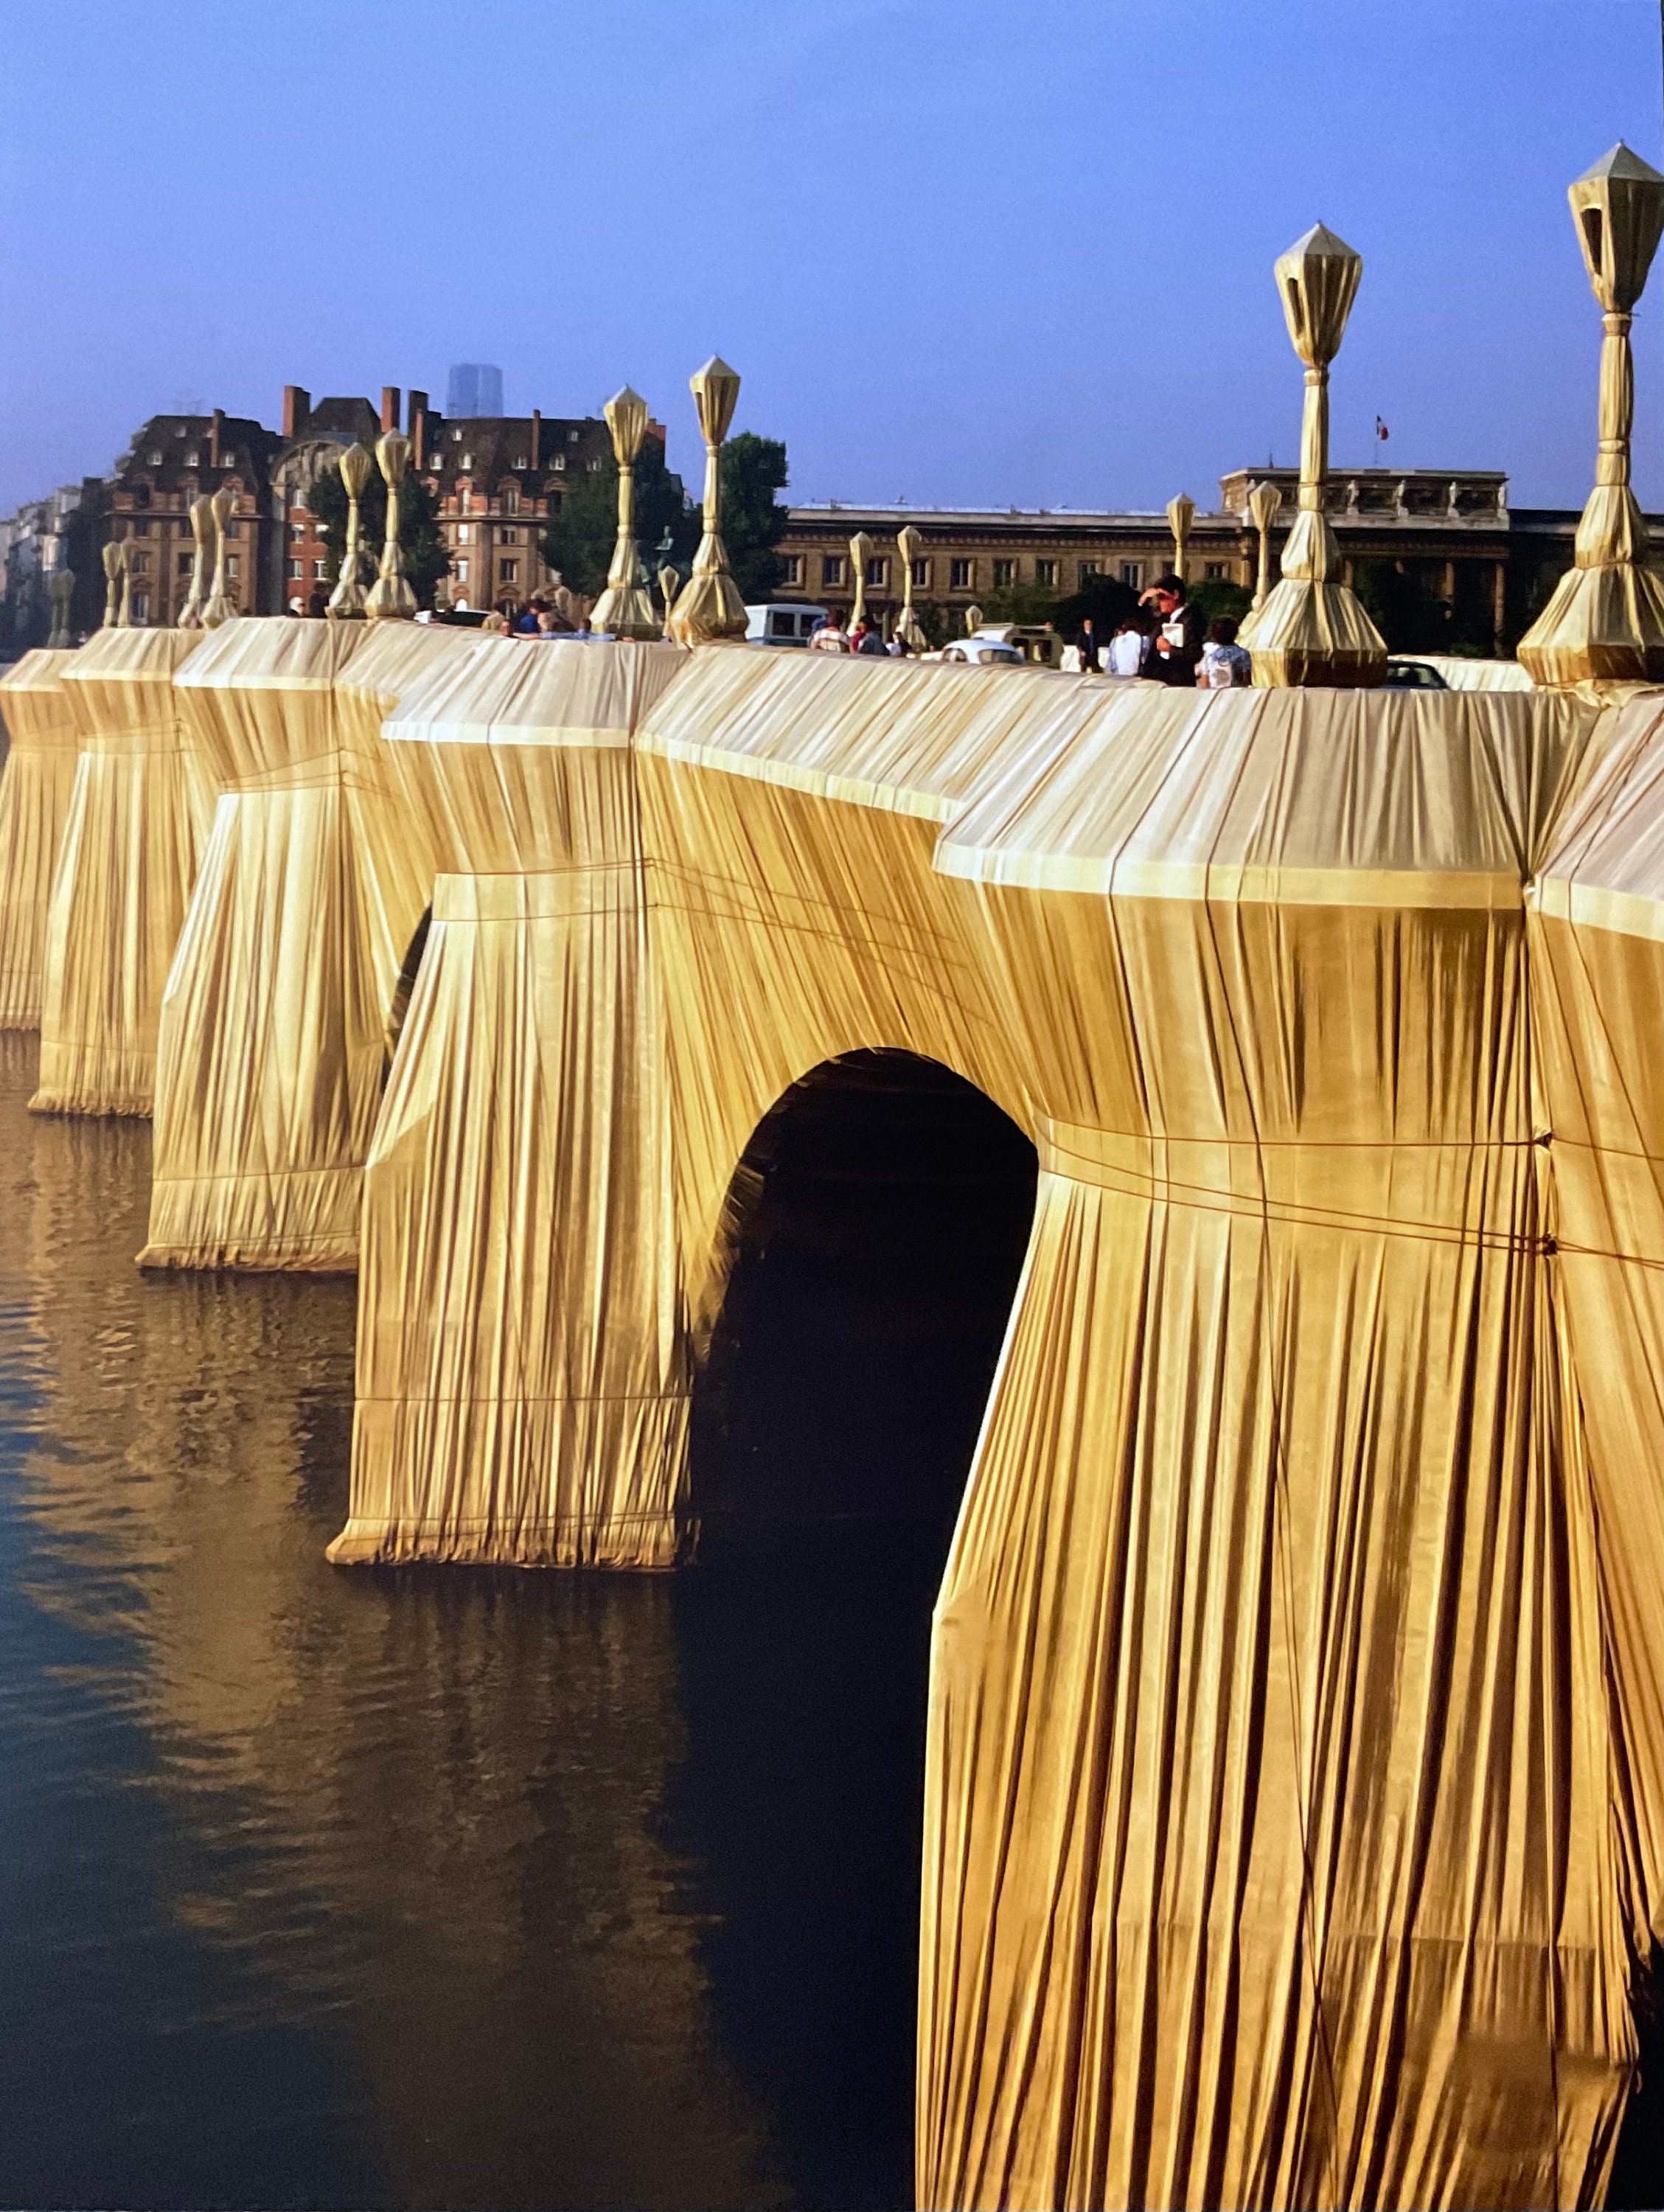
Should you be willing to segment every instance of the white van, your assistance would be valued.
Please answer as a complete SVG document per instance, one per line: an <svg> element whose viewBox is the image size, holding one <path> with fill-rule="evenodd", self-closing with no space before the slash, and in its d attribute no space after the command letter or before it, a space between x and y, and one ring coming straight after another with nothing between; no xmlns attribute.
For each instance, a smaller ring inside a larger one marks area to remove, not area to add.
<svg viewBox="0 0 1664 2212"><path fill-rule="evenodd" d="M747 641L774 646L806 647L816 626L826 618L827 611L824 607L794 603L749 605L745 609L748 617Z"/></svg>

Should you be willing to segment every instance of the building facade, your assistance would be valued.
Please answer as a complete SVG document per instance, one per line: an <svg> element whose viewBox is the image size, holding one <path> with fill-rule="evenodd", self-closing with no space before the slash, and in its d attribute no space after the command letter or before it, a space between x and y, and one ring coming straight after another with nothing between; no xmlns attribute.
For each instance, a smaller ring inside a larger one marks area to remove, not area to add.
<svg viewBox="0 0 1664 2212"><path fill-rule="evenodd" d="M272 567L277 526L272 500L271 468L280 442L273 433L252 419L230 416L217 408L210 416L166 415L150 417L116 465L108 485L106 536L127 542L131 622L142 628L174 625L190 589L195 550L189 509L198 495L228 491L234 502L226 529L226 593L239 614L270 611L266 585Z"/></svg>
<svg viewBox="0 0 1664 2212"><path fill-rule="evenodd" d="M1165 514L1066 510L954 510L834 505L794 507L779 550L782 566L780 595L848 611L853 595L850 539L862 532L873 542L865 579L866 605L889 626L903 603L896 532L909 524L923 541L914 565L914 603L933 612L944 635L963 629L968 610L1000 605L1003 595L1022 594L1027 611L1072 599L1106 578L1139 592L1174 566L1175 544ZM1364 562L1387 563L1467 618L1467 629L1511 644L1570 560L1577 514L1570 510L1509 511L1503 472L1367 470L1337 473L1326 487L1325 507L1338 536L1348 581ZM1259 541L1247 509L1249 490L1261 480L1277 483L1284 500L1272 537L1272 576L1295 515L1298 478L1294 470L1234 471L1221 480L1218 507L1195 516L1187 544L1187 580L1254 587ZM1655 526L1655 543L1664 557L1664 526Z"/></svg>
<svg viewBox="0 0 1664 2212"><path fill-rule="evenodd" d="M612 453L606 423L595 418L545 417L537 410L527 417L422 418L416 470L436 498L440 536L451 559L451 602L476 608L518 605L553 587L557 580L543 558L539 542L550 518L559 513L568 487L582 472L602 471Z"/></svg>

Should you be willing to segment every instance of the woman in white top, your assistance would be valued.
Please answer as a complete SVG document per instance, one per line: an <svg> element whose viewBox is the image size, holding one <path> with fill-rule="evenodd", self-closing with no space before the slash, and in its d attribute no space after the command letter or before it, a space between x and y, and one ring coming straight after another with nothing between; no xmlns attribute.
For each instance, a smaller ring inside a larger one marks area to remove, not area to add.
<svg viewBox="0 0 1664 2212"><path fill-rule="evenodd" d="M1106 673L1120 678L1139 676L1149 648L1151 633L1148 620L1139 611L1123 618L1104 653Z"/></svg>

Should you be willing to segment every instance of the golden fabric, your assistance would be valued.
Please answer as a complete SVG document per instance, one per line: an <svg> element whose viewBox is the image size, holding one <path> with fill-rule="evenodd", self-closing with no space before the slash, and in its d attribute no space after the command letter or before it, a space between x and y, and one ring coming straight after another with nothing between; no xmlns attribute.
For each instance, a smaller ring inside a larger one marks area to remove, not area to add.
<svg viewBox="0 0 1664 2212"><path fill-rule="evenodd" d="M410 694L386 728L410 809L440 857L430 934L367 1169L351 1517L330 1553L337 1561L415 1558L654 1565L675 1556L685 1475L688 1361L677 1321L660 1024L647 974L645 890L629 733L685 658L665 645L525 642L488 637Z"/></svg>
<svg viewBox="0 0 1664 2212"><path fill-rule="evenodd" d="M1530 675L1518 661L1479 659L1454 655L1419 654L1405 656L1436 670L1449 689L1459 690L1531 690L1533 687Z"/></svg>
<svg viewBox="0 0 1664 2212"><path fill-rule="evenodd" d="M73 654L69 650L35 649L0 676L0 710L9 741L3 770L0 770L0 1030L34 1030L39 1024L47 909L53 870L75 776L81 737L61 678Z"/></svg>
<svg viewBox="0 0 1664 2212"><path fill-rule="evenodd" d="M442 626L280 619L237 618L217 629L182 672L177 687L187 722L222 792L162 1008L151 1219L140 1265L339 1270L355 1265L362 1167L386 1069L395 986L433 882L433 854L387 783L379 724L419 671L474 647L472 633Z"/></svg>
<svg viewBox="0 0 1664 2212"><path fill-rule="evenodd" d="M73 653L62 678L80 733L80 750L50 893L41 1000L39 1086L31 1103L33 1110L144 1115L151 1112L161 998L213 810L212 783L182 731L172 678L201 640L201 634L159 629L105 629Z"/></svg>
<svg viewBox="0 0 1664 2212"><path fill-rule="evenodd" d="M1038 674L762 653L484 643L407 698L388 747L446 873L367 1170L351 1519L332 1556L668 1563L685 1540L687 1380L721 1285L729 1186L755 1123L793 1080L841 1052L901 1048L956 1068L1029 1131L1042 1156L1035 1226L935 1621L928 1745L918 2130L924 2205L1544 2204L1599 2200L1635 2061L1631 1978L1664 1913L1664 1677L1655 1623L1664 1577L1664 1084L1649 1032L1664 981L1664 877L1649 828L1664 798L1664 702L1480 692L1164 691Z"/></svg>

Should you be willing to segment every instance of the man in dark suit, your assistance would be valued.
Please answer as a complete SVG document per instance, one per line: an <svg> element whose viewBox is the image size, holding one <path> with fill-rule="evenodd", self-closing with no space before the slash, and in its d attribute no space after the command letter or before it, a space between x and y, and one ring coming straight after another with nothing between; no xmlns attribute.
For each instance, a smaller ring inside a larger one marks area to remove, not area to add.
<svg viewBox="0 0 1664 2212"><path fill-rule="evenodd" d="M1162 577L1142 594L1140 604L1151 607L1159 624L1143 671L1145 678L1176 686L1193 687L1202 649L1202 616L1187 602L1185 584L1176 574L1169 574Z"/></svg>

